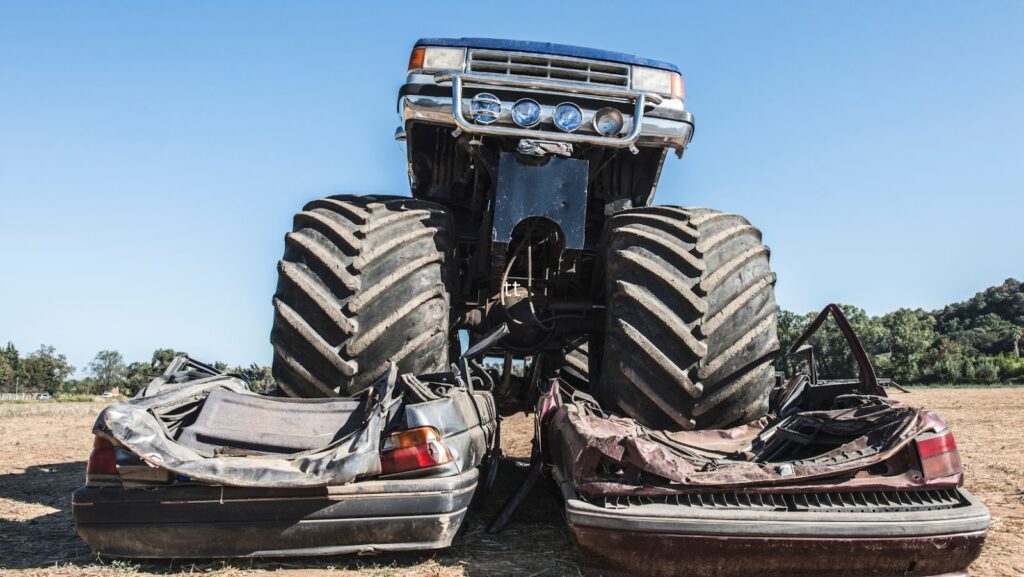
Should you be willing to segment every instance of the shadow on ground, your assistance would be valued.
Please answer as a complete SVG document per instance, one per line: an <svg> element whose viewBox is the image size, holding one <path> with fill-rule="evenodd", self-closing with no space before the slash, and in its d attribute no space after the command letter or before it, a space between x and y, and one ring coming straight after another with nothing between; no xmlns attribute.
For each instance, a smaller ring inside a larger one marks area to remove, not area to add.
<svg viewBox="0 0 1024 577"><path fill-rule="evenodd" d="M84 480L85 462L69 462L30 467L23 472L0 476L0 498L10 510L0 522L0 549L13 554L0 556L0 570L51 567L55 565L85 568L111 564L143 573L166 574L200 571L237 570L298 570L304 572L320 569L370 571L377 575L399 574L408 575L463 575L474 577L544 573L548 575L577 574L575 557L562 514L562 509L552 483L542 480L524 501L503 533L495 535L487 534L486 527L497 515L503 503L526 478L528 467L526 459L506 459L502 461L498 481L493 491L475 502L451 548L436 552L379 555L370 557L344 556L295 558L266 560L260 559L140 562L98 559L75 533L71 513L71 494Z"/></svg>
<svg viewBox="0 0 1024 577"><path fill-rule="evenodd" d="M50 566L56 563L62 564L89 554L89 549L77 536L73 528L70 511L71 494L84 480L85 462L66 462L29 467L20 473L0 475L0 499L4 500L4 518L0 520L0 550L11 553L0 557L0 569Z"/></svg>

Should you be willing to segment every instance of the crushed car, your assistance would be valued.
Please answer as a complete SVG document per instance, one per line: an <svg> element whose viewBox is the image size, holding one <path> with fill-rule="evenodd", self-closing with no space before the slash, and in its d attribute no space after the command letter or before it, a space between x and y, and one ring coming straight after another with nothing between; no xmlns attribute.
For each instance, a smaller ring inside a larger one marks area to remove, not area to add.
<svg viewBox="0 0 1024 577"><path fill-rule="evenodd" d="M792 349L813 356L805 342L832 314L851 347L861 371L859 380L822 381L813 372L798 374L773 390L769 415L749 423L725 429L666 431L649 428L630 418L607 413L591 396L557 379L539 403L537 418L541 452L564 499L567 522L586 568L594 575L698 576L871 575L967 575L967 568L980 554L990 521L987 509L963 487L963 470L952 431L939 416L887 397L864 351L838 306L829 305Z"/></svg>
<svg viewBox="0 0 1024 577"><path fill-rule="evenodd" d="M108 406L99 416L94 427L95 443L87 465L86 484L72 495L73 516L78 533L97 553L113 557L182 558L308 555L434 549L449 546L482 479L493 480L497 420L493 399L481 380L468 374L398 375L394 365L363 394L351 398L297 399L259 395L249 390L244 380L181 356L135 398Z"/></svg>

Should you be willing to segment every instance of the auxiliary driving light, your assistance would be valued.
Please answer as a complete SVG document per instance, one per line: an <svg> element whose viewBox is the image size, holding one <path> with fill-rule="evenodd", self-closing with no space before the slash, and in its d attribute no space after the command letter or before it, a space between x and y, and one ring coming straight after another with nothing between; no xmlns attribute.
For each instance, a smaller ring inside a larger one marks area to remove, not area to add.
<svg viewBox="0 0 1024 577"><path fill-rule="evenodd" d="M603 108L596 113L593 119L593 128L600 134L604 136L613 136L620 133L624 125L624 118L621 112L613 108Z"/></svg>
<svg viewBox="0 0 1024 577"><path fill-rule="evenodd" d="M553 115L553 122L558 129L567 132L573 132L582 124L583 118L582 110L575 104L566 102L557 105L554 110Z"/></svg>
<svg viewBox="0 0 1024 577"><path fill-rule="evenodd" d="M517 101L512 107L511 114L513 121L518 125L525 128L531 127L539 123L541 118L541 107L536 101L528 98L524 98Z"/></svg>
<svg viewBox="0 0 1024 577"><path fill-rule="evenodd" d="M482 124L490 124L498 120L501 108L501 102L495 95L488 93L480 93L473 97L471 104L471 115L476 122Z"/></svg>

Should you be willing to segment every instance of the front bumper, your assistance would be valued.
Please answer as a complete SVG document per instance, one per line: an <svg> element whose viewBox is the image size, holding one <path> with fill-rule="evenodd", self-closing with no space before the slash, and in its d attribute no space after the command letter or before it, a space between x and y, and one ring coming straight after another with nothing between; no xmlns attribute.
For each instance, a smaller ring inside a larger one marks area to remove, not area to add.
<svg viewBox="0 0 1024 577"><path fill-rule="evenodd" d="M198 485L178 485L141 489L83 487L75 492L71 503L78 534L99 554L116 557L153 558L256 557L341 554L434 549L448 547L459 528L478 484L477 468L463 474L440 478L366 481L343 486L308 489L260 489Z"/></svg>
<svg viewBox="0 0 1024 577"><path fill-rule="evenodd" d="M403 124L401 131L407 130L411 121L445 125L472 134L556 141L616 148L657 147L674 149L681 155L692 138L694 126L693 115L683 109L681 100L620 88L565 81L520 78L493 74L450 73L435 75L411 74L400 92L399 107ZM542 109L542 118L549 119L556 103L567 101L577 104L583 112L583 124L574 133L560 132L546 121L533 128L520 128L511 121L511 105L524 96L538 100ZM502 102L500 115L495 123L483 125L469 120L471 98L481 92L494 93ZM594 115L604 107L618 108L623 115L625 122L622 134L610 137L600 135L592 126ZM454 101L460 101L461 107L452 107Z"/></svg>
<svg viewBox="0 0 1024 577"><path fill-rule="evenodd" d="M956 508L885 513L837 512L746 511L735 508L703 508L651 503L612 509L587 503L578 496L569 481L560 483L565 502L569 527L584 564L592 575L612 575L749 577L794 575L891 576L967 575L967 567L979 556L989 524L988 510L966 491L959 491L964 503Z"/></svg>

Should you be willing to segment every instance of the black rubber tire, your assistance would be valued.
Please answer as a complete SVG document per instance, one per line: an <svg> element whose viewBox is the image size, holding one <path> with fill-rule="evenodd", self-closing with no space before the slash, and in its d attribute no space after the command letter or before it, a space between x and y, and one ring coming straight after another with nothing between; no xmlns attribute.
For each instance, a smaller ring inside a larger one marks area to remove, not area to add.
<svg viewBox="0 0 1024 577"><path fill-rule="evenodd" d="M284 256L279 263L271 342L274 348L273 375L284 392L293 397L318 397L357 394L386 372L388 361L396 361L400 373L428 373L447 370L449 350L448 324L451 251L449 233L452 218L443 206L404 197L366 196L335 196L310 202L295 216L293 232L286 235Z"/></svg>
<svg viewBox="0 0 1024 577"><path fill-rule="evenodd" d="M766 414L773 377L772 360L779 348L774 291L775 276L769 268L769 249L761 243L761 233L742 217L708 209L654 206L623 211L608 220L603 241L604 291L607 315L595 395L599 402L652 428L673 430L721 428L748 422Z"/></svg>
<svg viewBox="0 0 1024 577"><path fill-rule="evenodd" d="M559 356L554 354L550 355L552 366L557 367L557 375L576 389L589 390L590 386L589 351L589 340L585 335L569 342L564 349L564 355Z"/></svg>

